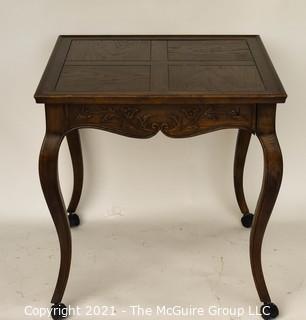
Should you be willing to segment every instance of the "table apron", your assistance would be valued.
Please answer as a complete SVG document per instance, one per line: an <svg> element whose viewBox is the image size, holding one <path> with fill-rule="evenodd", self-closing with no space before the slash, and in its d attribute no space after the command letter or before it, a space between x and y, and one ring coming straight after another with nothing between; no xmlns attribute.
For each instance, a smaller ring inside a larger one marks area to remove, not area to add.
<svg viewBox="0 0 306 320"><path fill-rule="evenodd" d="M66 126L65 130L68 131L79 128L95 128L126 136L137 138L149 138L155 135L160 131L167 136L177 138L190 137L222 129L233 128L244 129L254 133L256 122L256 105L169 105L97 105L89 104L87 105L63 105Z"/></svg>

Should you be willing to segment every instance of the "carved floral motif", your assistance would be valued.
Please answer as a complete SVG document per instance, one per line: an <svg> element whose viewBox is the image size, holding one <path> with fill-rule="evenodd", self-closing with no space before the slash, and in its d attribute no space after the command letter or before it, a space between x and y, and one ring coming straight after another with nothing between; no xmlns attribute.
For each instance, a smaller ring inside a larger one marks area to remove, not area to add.
<svg viewBox="0 0 306 320"><path fill-rule="evenodd" d="M214 106L210 105L185 105L181 106L171 105L160 106L148 105L136 105L128 106L114 105L110 106L100 105L86 105L74 108L75 116L74 118L80 125L98 127L105 130L133 137L150 137L156 134L160 131L168 136L177 137L191 136L210 131L215 130L219 127L234 127L240 124L244 126L250 123L251 115L251 109L245 105L242 115L240 106L228 106L218 105Z"/></svg>

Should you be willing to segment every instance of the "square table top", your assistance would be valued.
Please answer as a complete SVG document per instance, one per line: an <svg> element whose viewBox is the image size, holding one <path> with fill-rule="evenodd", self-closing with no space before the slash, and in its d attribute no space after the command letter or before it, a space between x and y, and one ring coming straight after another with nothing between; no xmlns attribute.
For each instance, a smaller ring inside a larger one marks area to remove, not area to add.
<svg viewBox="0 0 306 320"><path fill-rule="evenodd" d="M59 36L42 78L35 94L35 98L38 103L86 103L113 104L128 103L135 104L150 103L154 104L195 103L277 103L286 101L286 94L269 57L259 36L255 35L216 35L207 36L197 35L183 36Z"/></svg>

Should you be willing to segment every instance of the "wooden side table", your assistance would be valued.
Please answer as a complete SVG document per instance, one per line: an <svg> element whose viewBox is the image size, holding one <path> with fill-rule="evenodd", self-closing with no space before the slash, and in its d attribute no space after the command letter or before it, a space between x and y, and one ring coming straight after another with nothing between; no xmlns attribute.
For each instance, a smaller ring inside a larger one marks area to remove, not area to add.
<svg viewBox="0 0 306 320"><path fill-rule="evenodd" d="M261 311L264 319L275 318L278 314L277 306L272 303L265 283L261 261L261 250L264 233L281 185L282 173L282 156L275 130L276 104L285 102L286 94L276 73L259 36L60 36L57 42L35 95L36 102L45 104L46 118L46 132L39 160L39 170L42 189L58 234L61 252L61 261L58 279L52 300L53 306L52 315L55 320L64 316L59 313L67 308L61 303L69 274L71 259L71 236L69 226L79 226L79 218L75 212L81 195L83 178L83 168L79 128L95 128L134 138L150 138L160 131L169 137L176 138L190 137L222 129L239 128L234 165L234 182L237 199L242 213L242 224L246 227L252 226L250 238L250 254L253 276L260 299L263 303ZM256 134L261 143L264 155L264 171L263 182L254 217L249 211L243 194L243 173L246 154L251 134ZM67 216L58 180L58 155L61 142L66 136L72 158L74 173L74 189Z"/></svg>

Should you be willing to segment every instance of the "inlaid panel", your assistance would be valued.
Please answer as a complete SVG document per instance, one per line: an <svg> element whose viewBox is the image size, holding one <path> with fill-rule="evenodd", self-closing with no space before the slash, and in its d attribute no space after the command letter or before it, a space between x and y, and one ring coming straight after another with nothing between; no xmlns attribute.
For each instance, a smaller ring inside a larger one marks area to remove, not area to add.
<svg viewBox="0 0 306 320"><path fill-rule="evenodd" d="M179 91L179 90L186 91L219 91L223 90L229 92L238 91L256 91L256 92L264 90L263 84L255 66L213 66L191 65L171 65L169 68L169 86L170 90Z"/></svg>
<svg viewBox="0 0 306 320"><path fill-rule="evenodd" d="M185 41L179 40L181 41L169 41L168 46L168 60L182 60L215 61L253 61L247 41L243 40L193 40Z"/></svg>
<svg viewBox="0 0 306 320"><path fill-rule="evenodd" d="M124 60L150 60L150 48L151 44L150 41L112 40L73 40L71 44L67 58L68 61L74 60L81 61L87 61L108 60L112 61L117 60L121 61Z"/></svg>
<svg viewBox="0 0 306 320"><path fill-rule="evenodd" d="M149 90L150 84L150 66L133 66L132 70L130 66L115 65L109 66L105 65L75 66L68 65L64 67L57 85L57 91L110 91L115 89L122 91L132 90L135 91L144 91Z"/></svg>
<svg viewBox="0 0 306 320"><path fill-rule="evenodd" d="M286 94L279 80L260 38L256 36L63 36L59 38L43 77L35 95L37 102L76 103L80 102L119 103L164 103L176 104L182 99L191 103L226 103L230 102L235 103L262 103L285 102Z"/></svg>

